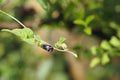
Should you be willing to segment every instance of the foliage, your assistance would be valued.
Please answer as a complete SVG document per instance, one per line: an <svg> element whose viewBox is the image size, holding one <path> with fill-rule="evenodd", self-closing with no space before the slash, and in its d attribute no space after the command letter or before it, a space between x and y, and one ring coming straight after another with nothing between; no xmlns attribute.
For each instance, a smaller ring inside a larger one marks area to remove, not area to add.
<svg viewBox="0 0 120 80"><path fill-rule="evenodd" d="M92 33L91 29L89 25L94 18L94 15L92 15L88 16L85 20L86 21L84 21L80 19L75 20L74 23L79 25L83 25L85 28L84 27L84 32L89 35L93 34Z"/></svg>
<svg viewBox="0 0 120 80"><path fill-rule="evenodd" d="M117 56L119 59L120 53L120 25L119 21L120 17L119 13L120 13L119 5L120 1L119 0L113 1L115 0L108 0L110 1L104 0L90 0L92 1L86 0L36 0L38 4L40 4L41 7L46 10L46 14L41 16L36 16L41 19L40 20L41 24L38 26L43 27L46 25L52 29L56 27L57 25L57 28L61 28L61 27L66 29L72 33L76 33L76 34L81 36L81 34L88 34L85 36L93 37L97 39L99 39L98 44L93 46L89 48L85 48L84 45L88 45L87 43L83 45L81 45L77 44L74 48L74 46L70 46L72 48L77 52L78 56L78 60L81 60L82 55L86 56L87 54L87 60L90 60L90 73L88 77L89 79L87 80L102 80L104 79L111 80L111 74L116 75L114 74L115 72L118 76L120 75L119 70L119 60L115 60ZM28 46L24 48L23 44L24 43L19 41L19 39L25 42L32 44L37 43L39 47L41 47L46 50L51 52L52 46L56 51L57 49L57 53L66 52L70 53L75 56L77 55L73 53L68 50L68 45L65 44L65 38L61 38L53 45L49 44L44 41L29 28L26 27L17 20L18 19L23 22L27 19L29 20L28 16L29 17L34 21L35 16L39 14L35 13L31 15L30 12L23 14L19 14L21 13L17 12L18 7L25 6L27 2L28 1L20 0L22 1L17 1L13 0L10 4L6 5L7 1L8 0L0 0L0 9L1 9L6 12L10 12L7 14L5 13L7 16L1 16L3 14L0 14L0 17L1 22L14 22L9 18L7 17L9 16L10 17L17 21L24 28L20 29L12 29L14 30L6 29L2 29L3 32L0 33L1 38L0 47L0 60L1 58L0 67L0 78L2 75L3 80L6 78L10 77L11 80L15 80L18 79L14 77L17 77L21 79L19 80L25 80L29 78L29 80L33 80L30 78L30 74L27 75L27 73L31 73L35 71L31 65L35 65L37 60L36 56L33 56L33 54L24 54L22 53L27 53L31 51L27 50L26 50ZM44 73L45 68L46 69L45 74L41 73L45 79L46 75L55 76L46 80L48 80L52 79L53 80L60 80L56 77L58 76L62 76L63 80L69 80L70 76L71 74L67 74L64 70L66 67L66 63L63 56L59 54L52 54L54 60L48 59L50 60L44 62L47 64L40 64L43 66L43 70L39 70ZM60 69L60 73L55 73L55 71ZM15 50L11 47L16 47L15 46L19 47ZM17 19L13 17L9 14L13 14L12 15L17 17ZM51 71L51 75L49 73L52 68L55 68ZM13 33L11 34L3 33L6 32ZM11 38L16 41L11 42ZM11 62L7 65L7 60ZM2 36L7 36L7 38L3 39L5 38ZM29 66L28 69L24 66ZM14 72L11 76L11 71ZM22 68L21 65L18 63L22 63ZM15 71L19 70L20 68L20 71L16 72ZM17 35L13 36L12 34ZM24 10L20 12L24 12ZM20 38L15 37L18 36ZM95 42L90 42L93 43ZM22 56L21 58L19 57ZM25 56L27 57L22 57ZM98 73L100 74L95 74Z"/></svg>
<svg viewBox="0 0 120 80"><path fill-rule="evenodd" d="M21 38L22 40L30 44L32 44L36 42L38 43L38 47L39 46L48 51L48 52L52 52L53 50L50 49L55 49L55 50L64 52L64 51L74 55L76 58L77 56L75 53L71 52L67 49L67 45L64 43L65 39L66 38L60 38L60 40L55 44L55 48L51 48L53 47L51 46L44 41L39 38L39 36L34 34L33 31L25 26L18 20L12 16L1 10L0 11L1 12L7 15L16 21L22 26L25 28L21 29L15 29L11 30L7 29L3 29L2 31L6 31L14 34Z"/></svg>
<svg viewBox="0 0 120 80"><path fill-rule="evenodd" d="M65 43L66 38L65 40L65 38L61 37L57 43L55 45L56 48L63 49L67 49L67 45Z"/></svg>

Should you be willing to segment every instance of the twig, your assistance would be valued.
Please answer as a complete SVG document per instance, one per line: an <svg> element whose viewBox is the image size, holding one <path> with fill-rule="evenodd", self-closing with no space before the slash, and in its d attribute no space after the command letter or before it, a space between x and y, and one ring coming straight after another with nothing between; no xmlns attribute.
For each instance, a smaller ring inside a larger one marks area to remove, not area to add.
<svg viewBox="0 0 120 80"><path fill-rule="evenodd" d="M78 57L76 53L73 52L68 50L69 49L63 50L59 49L54 47L54 50L62 52L66 52L71 54L76 57Z"/></svg>
<svg viewBox="0 0 120 80"><path fill-rule="evenodd" d="M22 26L25 28L26 26L14 17L9 14L8 14L5 12L1 10L0 9L0 13L1 11L2 13L7 15L16 21Z"/></svg>

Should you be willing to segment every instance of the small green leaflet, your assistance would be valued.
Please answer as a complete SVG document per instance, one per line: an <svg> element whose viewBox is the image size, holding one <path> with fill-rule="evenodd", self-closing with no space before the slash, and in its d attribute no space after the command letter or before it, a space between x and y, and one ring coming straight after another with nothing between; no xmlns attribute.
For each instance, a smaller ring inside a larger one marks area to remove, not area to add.
<svg viewBox="0 0 120 80"><path fill-rule="evenodd" d="M85 24L89 24L92 20L93 22L93 19L96 17L93 15L91 15L87 17L85 21L87 23Z"/></svg>
<svg viewBox="0 0 120 80"><path fill-rule="evenodd" d="M107 64L110 60L108 56L108 54L104 53L102 56L101 62L103 65Z"/></svg>
<svg viewBox="0 0 120 80"><path fill-rule="evenodd" d="M84 32L89 35L93 34L92 33L92 31L91 27L86 27L85 29L84 27Z"/></svg>
<svg viewBox="0 0 120 80"><path fill-rule="evenodd" d="M76 24L86 26L86 25L85 21L84 21L80 19L77 19L73 22Z"/></svg>
<svg viewBox="0 0 120 80"><path fill-rule="evenodd" d="M66 39L64 37L60 37L59 41L57 42L60 43L61 43L61 44L65 42Z"/></svg>
<svg viewBox="0 0 120 80"><path fill-rule="evenodd" d="M117 37L113 36L112 36L110 40L111 41L109 41L112 46L117 47L119 48L120 46L120 41Z"/></svg>
<svg viewBox="0 0 120 80"><path fill-rule="evenodd" d="M66 39L62 37L61 37L55 45L55 47L61 49L59 48L66 49L67 49L67 44L66 46L65 41Z"/></svg>
<svg viewBox="0 0 120 80"><path fill-rule="evenodd" d="M100 47L106 50L111 50L111 46L108 41L104 40L103 40L100 45Z"/></svg>
<svg viewBox="0 0 120 80"><path fill-rule="evenodd" d="M96 57L92 59L90 63L90 67L92 68L99 64L100 62L100 58Z"/></svg>
<svg viewBox="0 0 120 80"><path fill-rule="evenodd" d="M90 49L93 55L97 55L97 47L96 46L92 46L94 47L90 47L92 48Z"/></svg>
<svg viewBox="0 0 120 80"><path fill-rule="evenodd" d="M92 30L90 26L89 25L91 21L94 21L92 20L96 17L93 15L89 15L91 16L88 16L85 20L79 19L74 20L74 22L75 24L84 26L84 29L83 30L86 34L91 35L92 34Z"/></svg>

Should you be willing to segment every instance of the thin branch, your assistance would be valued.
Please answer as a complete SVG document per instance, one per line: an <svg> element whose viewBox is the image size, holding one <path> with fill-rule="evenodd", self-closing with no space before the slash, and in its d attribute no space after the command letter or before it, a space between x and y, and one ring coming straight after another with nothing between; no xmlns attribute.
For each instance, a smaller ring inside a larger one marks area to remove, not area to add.
<svg viewBox="0 0 120 80"><path fill-rule="evenodd" d="M14 17L9 14L8 14L5 12L1 10L0 11L1 12L4 14L5 14L13 19L17 22L22 26L25 28L26 26Z"/></svg>
<svg viewBox="0 0 120 80"><path fill-rule="evenodd" d="M71 54L77 58L78 57L76 53L73 52L68 50L69 49L63 50L59 49L54 47L54 50L62 52L66 52Z"/></svg>

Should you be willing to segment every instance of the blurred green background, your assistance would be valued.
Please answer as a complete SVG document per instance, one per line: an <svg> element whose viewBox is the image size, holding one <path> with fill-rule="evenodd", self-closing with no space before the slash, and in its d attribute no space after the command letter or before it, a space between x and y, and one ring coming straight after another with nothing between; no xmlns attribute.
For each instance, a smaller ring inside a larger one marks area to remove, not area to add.
<svg viewBox="0 0 120 80"><path fill-rule="evenodd" d="M28 27L29 27L44 40L48 42L53 45L61 36L66 38L66 42L68 46L68 48L77 54L78 58L66 53L58 52L49 53L40 48L35 45L30 45L22 41L17 37L11 33L5 32L0 31L0 80L120 80L120 42L120 0L43 0L47 5L45 6L40 3L41 0L0 0L0 9L15 17L23 23ZM1 13L0 14L0 30L5 28L10 29L19 28L23 28L19 24L9 17Z"/></svg>

